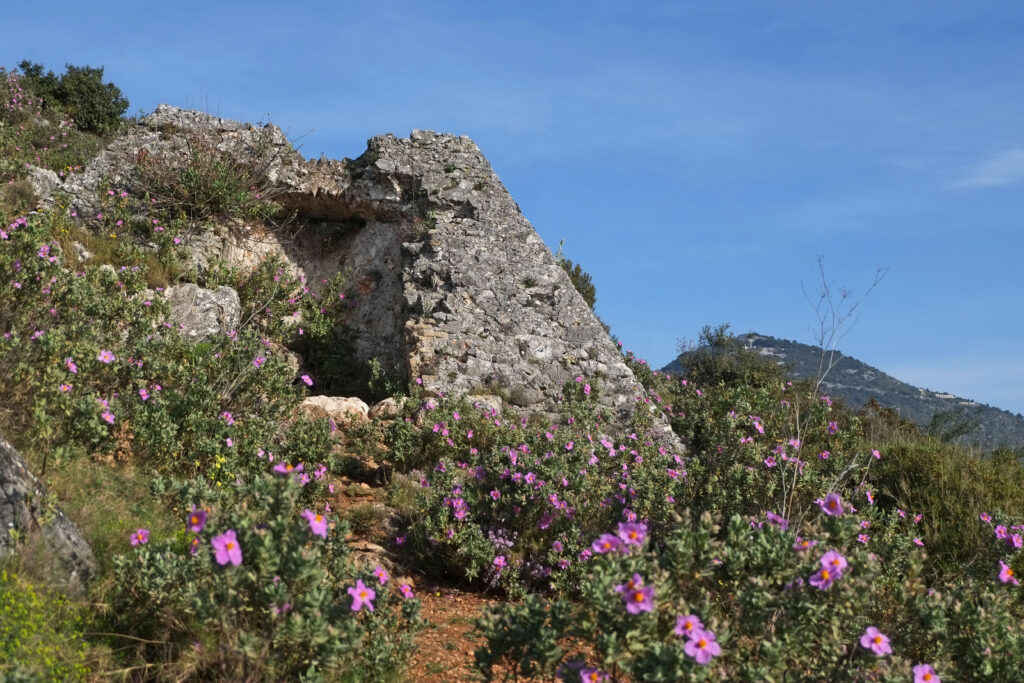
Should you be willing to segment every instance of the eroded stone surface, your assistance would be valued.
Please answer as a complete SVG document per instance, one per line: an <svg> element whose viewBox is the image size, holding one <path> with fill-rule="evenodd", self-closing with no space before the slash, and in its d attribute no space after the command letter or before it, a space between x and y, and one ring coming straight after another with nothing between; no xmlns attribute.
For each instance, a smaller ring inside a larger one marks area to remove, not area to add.
<svg viewBox="0 0 1024 683"><path fill-rule="evenodd" d="M73 522L49 501L46 487L28 469L21 455L0 436L0 556L16 551L15 538L32 533L42 534L47 552L59 560L62 570L55 578L57 583L72 592L80 591L97 569L97 563L91 549Z"/></svg>
<svg viewBox="0 0 1024 683"><path fill-rule="evenodd" d="M219 287L215 290L205 289L191 283L168 288L164 292L170 307L169 321L179 328L183 335L199 340L218 334L226 333L237 328L240 321L241 307L238 295L234 289L224 286Z"/></svg>
<svg viewBox="0 0 1024 683"><path fill-rule="evenodd" d="M355 397L333 397L319 395L306 397L299 406L299 410L313 418L326 417L338 421L356 419L368 419L369 407L364 401Z"/></svg>
<svg viewBox="0 0 1024 683"><path fill-rule="evenodd" d="M638 398L645 394L608 335L500 181L483 154L469 138L416 130L407 139L386 135L369 139L367 151L357 159L303 161L276 126L257 127L162 105L141 125L113 143L87 170L64 184L83 211L95 200L101 177L129 184L137 161L162 156L179 159L189 154L190 142L201 137L226 154L259 162L274 185L275 198L298 214L305 227L297 234L268 231L252 226L223 226L193 238L193 253L215 255L233 265L251 265L267 254L280 254L314 291L318 283L340 272L346 272L356 294L349 322L359 333L356 345L359 359L379 358L385 367L397 366L422 381L422 388L433 394L502 394L514 408L525 412L556 413L562 385L581 375L601 386L600 401L615 415L610 433L625 428ZM682 447L660 415L656 417L657 438L680 451Z"/></svg>

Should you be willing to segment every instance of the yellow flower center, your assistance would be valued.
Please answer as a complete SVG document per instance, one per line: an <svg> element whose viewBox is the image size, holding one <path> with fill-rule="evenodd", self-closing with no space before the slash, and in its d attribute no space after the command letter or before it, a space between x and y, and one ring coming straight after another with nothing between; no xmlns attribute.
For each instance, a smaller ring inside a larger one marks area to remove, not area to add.
<svg viewBox="0 0 1024 683"><path fill-rule="evenodd" d="M822 579L825 580L829 580L830 578L830 572L826 569L823 568L821 571Z"/></svg>
<svg viewBox="0 0 1024 683"><path fill-rule="evenodd" d="M235 545L233 542L229 541L228 543L227 541L225 548L230 551L230 550L234 549Z"/></svg>
<svg viewBox="0 0 1024 683"><path fill-rule="evenodd" d="M367 597L367 593L364 589L363 591L360 591L359 596L360 594L360 598L365 600Z"/></svg>
<svg viewBox="0 0 1024 683"><path fill-rule="evenodd" d="M933 679L933 675L929 672L928 672L924 674L923 679L925 681L930 681Z"/></svg>
<svg viewBox="0 0 1024 683"><path fill-rule="evenodd" d="M644 593L640 591L637 591L634 595L634 601L640 603L638 602L643 602L645 599Z"/></svg>
<svg viewBox="0 0 1024 683"><path fill-rule="evenodd" d="M882 637L879 635L874 637L873 642L876 644L881 644L882 642Z"/></svg>
<svg viewBox="0 0 1024 683"><path fill-rule="evenodd" d="M315 516L315 520L317 523L321 523L323 520L323 519L322 515L318 514Z"/></svg>
<svg viewBox="0 0 1024 683"><path fill-rule="evenodd" d="M698 648L703 649L708 645L708 641L706 639L702 638L697 641L697 644Z"/></svg>

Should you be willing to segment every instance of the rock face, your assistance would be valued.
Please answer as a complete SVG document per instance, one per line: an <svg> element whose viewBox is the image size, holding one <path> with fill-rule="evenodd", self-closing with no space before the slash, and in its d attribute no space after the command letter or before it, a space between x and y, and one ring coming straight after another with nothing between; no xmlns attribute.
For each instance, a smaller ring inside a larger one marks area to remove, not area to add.
<svg viewBox="0 0 1024 683"><path fill-rule="evenodd" d="M49 198L53 192L60 184L60 179L56 172L46 169L30 165L26 177L30 184L36 196L45 203Z"/></svg>
<svg viewBox="0 0 1024 683"><path fill-rule="evenodd" d="M238 327L240 321L241 307L238 295L235 290L225 286L219 287L215 290L204 289L192 283L168 288L163 292L170 305L170 322L181 329L182 334L194 339L200 340L219 333L225 333Z"/></svg>
<svg viewBox="0 0 1024 683"><path fill-rule="evenodd" d="M339 272L346 272L358 296L348 323L358 331L357 353L420 378L427 392L455 394L498 394L525 412L554 413L562 384L580 375L601 384L601 401L615 414L616 427L624 426L643 392L615 345L500 181L483 154L469 138L414 130L408 139L385 135L368 140L368 149L359 159L303 161L275 126L261 128L162 105L136 129L116 141L84 171L64 184L76 205L87 212L95 204L101 177L129 187L140 159L181 158L196 138L237 159L257 160L275 189L276 200L293 209L305 223L303 231L284 239L281 234L242 225L204 232L196 249L240 267L254 263L264 254L281 254L312 286ZM664 441L681 448L662 420L655 426Z"/></svg>
<svg viewBox="0 0 1024 683"><path fill-rule="evenodd" d="M10 444L0 437L0 558L14 550L15 539L37 531L41 534L48 553L59 561L61 572L56 578L58 583L73 592L80 591L97 569L97 563L90 548L73 522L48 501L45 486L30 472L21 456Z"/></svg>
<svg viewBox="0 0 1024 683"><path fill-rule="evenodd" d="M319 395L307 397L299 406L299 410L314 418L324 417L339 421L346 421L354 419L368 419L369 409L368 405L359 398L351 397L331 397Z"/></svg>

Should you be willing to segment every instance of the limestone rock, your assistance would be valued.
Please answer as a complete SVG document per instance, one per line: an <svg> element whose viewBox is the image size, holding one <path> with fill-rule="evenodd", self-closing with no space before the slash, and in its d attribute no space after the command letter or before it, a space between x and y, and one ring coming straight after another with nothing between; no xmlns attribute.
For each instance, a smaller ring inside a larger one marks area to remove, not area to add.
<svg viewBox="0 0 1024 683"><path fill-rule="evenodd" d="M83 263L92 258L92 254L88 251L84 245L77 241L71 243L79 263Z"/></svg>
<svg viewBox="0 0 1024 683"><path fill-rule="evenodd" d="M56 172L51 170L29 165L26 178L38 198L45 203L53 192L61 183L60 179Z"/></svg>
<svg viewBox="0 0 1024 683"><path fill-rule="evenodd" d="M502 409L503 402L501 397L493 395L468 395L466 398L473 406L483 411L489 412L500 413Z"/></svg>
<svg viewBox="0 0 1024 683"><path fill-rule="evenodd" d="M379 417L386 418L392 418L398 416L401 412L401 403L393 397L389 397L371 406L369 413L369 418L375 418Z"/></svg>
<svg viewBox="0 0 1024 683"><path fill-rule="evenodd" d="M325 417L336 421L363 420L368 419L369 409L368 405L360 399L355 397L331 397L317 395L319 396L310 396L303 400L299 407L300 411L314 418Z"/></svg>
<svg viewBox="0 0 1024 683"><path fill-rule="evenodd" d="M603 327L501 182L480 150L469 138L414 129L407 139L388 134L369 139L366 152L357 159L303 161L277 127L257 127L163 105L107 148L86 170L64 183L80 213L96 205L101 180L130 183L140 159L188 160L192 142L199 139L237 161L259 165L273 184L275 198L305 221L304 230L284 241L273 231L247 230L245 225L205 234L197 248L237 266L249 266L266 254L279 254L310 288L338 273L348 273L355 296L345 322L356 331L356 356L362 362L377 358L385 369L399 369L420 380L427 395L460 395L477 391L480 386L503 387L511 406L522 413L556 414L563 384L581 375L599 386L600 401L614 416L607 428L615 435L628 427L635 404L647 395ZM684 450L663 416L657 415L653 435L677 453Z"/></svg>
<svg viewBox="0 0 1024 683"><path fill-rule="evenodd" d="M22 457L10 444L0 437L0 558L16 549L12 535L21 536L39 531L46 546L46 552L59 561L60 569L56 576L57 582L71 592L80 591L88 580L96 571L98 566L91 549L74 523L49 501L46 487L28 469Z"/></svg>
<svg viewBox="0 0 1024 683"><path fill-rule="evenodd" d="M237 291L223 285L215 290L204 289L192 283L181 285L167 288L163 293L170 306L170 322L179 328L183 335L199 340L236 329L240 323L241 307Z"/></svg>

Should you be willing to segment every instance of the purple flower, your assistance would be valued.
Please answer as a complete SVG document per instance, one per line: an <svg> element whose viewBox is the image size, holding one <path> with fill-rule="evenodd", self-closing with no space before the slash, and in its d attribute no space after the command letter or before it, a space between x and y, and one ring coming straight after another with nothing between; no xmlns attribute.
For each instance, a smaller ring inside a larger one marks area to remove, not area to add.
<svg viewBox="0 0 1024 683"><path fill-rule="evenodd" d="M375 598L376 594L374 590L364 585L362 579L357 579L356 586L347 588L347 592L352 596L353 600L351 611L359 611L365 606L369 611L374 612L374 606L372 602Z"/></svg>
<svg viewBox="0 0 1024 683"><path fill-rule="evenodd" d="M930 664L920 664L913 667L912 672L914 676L914 683L941 683L941 680L933 668Z"/></svg>
<svg viewBox="0 0 1024 683"><path fill-rule="evenodd" d="M889 637L882 633L874 626L869 626L860 639L860 643L862 647L869 649L878 656L882 656L892 653Z"/></svg>
<svg viewBox="0 0 1024 683"><path fill-rule="evenodd" d="M114 414L111 411L107 410L102 413L101 418L109 424L114 424L115 420Z"/></svg>
<svg viewBox="0 0 1024 683"><path fill-rule="evenodd" d="M698 629L690 634L690 638L684 646L684 650L687 656L693 657L699 664L706 665L713 657L721 654L721 649L715 639L714 633L708 630Z"/></svg>
<svg viewBox="0 0 1024 683"><path fill-rule="evenodd" d="M414 597L414 594L409 584L402 584L399 588L401 595L406 599L410 599Z"/></svg>
<svg viewBox="0 0 1024 683"><path fill-rule="evenodd" d="M215 551L215 559L218 564L223 565L230 563L236 567L242 562L242 553L236 537L236 533L234 529L229 529L222 534L211 538L211 544Z"/></svg>
<svg viewBox="0 0 1024 683"><path fill-rule="evenodd" d="M844 514L844 507L840 497L837 493L834 492L829 494L820 504L821 509L828 515L833 516L838 516Z"/></svg>
<svg viewBox="0 0 1024 683"><path fill-rule="evenodd" d="M834 581L838 576L831 571L827 567L823 567L807 581L809 584L823 591L831 587Z"/></svg>
<svg viewBox="0 0 1024 683"><path fill-rule="evenodd" d="M387 572L383 567L378 565L375 568L373 572L374 576L379 580L380 585L385 585L388 581L390 577Z"/></svg>
<svg viewBox="0 0 1024 683"><path fill-rule="evenodd" d="M327 538L327 519L321 514L315 513L308 509L305 509L300 515L308 521L312 534Z"/></svg>
<svg viewBox="0 0 1024 683"><path fill-rule="evenodd" d="M591 547L596 554L603 554L619 550L623 546L622 542L617 536L607 533L592 542Z"/></svg>
<svg viewBox="0 0 1024 683"><path fill-rule="evenodd" d="M582 668L579 673L582 683L600 683L611 680L609 674L598 669L590 668Z"/></svg>
<svg viewBox="0 0 1024 683"><path fill-rule="evenodd" d="M1000 560L1000 565L999 580L1004 583L1011 583L1014 585L1019 585L1018 579L1015 577L1014 572L1006 563Z"/></svg>
<svg viewBox="0 0 1024 683"><path fill-rule="evenodd" d="M991 522L991 517L987 512L984 512L980 513L979 518L981 521L986 523Z"/></svg>
<svg viewBox="0 0 1024 683"><path fill-rule="evenodd" d="M584 385L584 394L588 396L591 392L591 387L589 383L588 383Z"/></svg>
<svg viewBox="0 0 1024 683"><path fill-rule="evenodd" d="M834 435L838 430L838 423L835 421L830 421L828 425L828 433Z"/></svg>
<svg viewBox="0 0 1024 683"><path fill-rule="evenodd" d="M653 609L654 589L652 586L643 586L641 585L629 591L623 591L623 599L626 605L626 610L631 614L638 614L642 612L649 612Z"/></svg>
<svg viewBox="0 0 1024 683"><path fill-rule="evenodd" d="M829 550L819 560L822 567L830 570L833 574L835 578L839 578L848 565L846 558L842 554L835 550Z"/></svg>
<svg viewBox="0 0 1024 683"><path fill-rule="evenodd" d="M800 551L808 549L813 547L817 545L817 541L809 539L804 539L798 536L793 546L794 550Z"/></svg>
<svg viewBox="0 0 1024 683"><path fill-rule="evenodd" d="M784 530L788 529L789 521L772 511L768 511L766 514L766 518L768 522Z"/></svg>
<svg viewBox="0 0 1024 683"><path fill-rule="evenodd" d="M207 513L204 509L198 509L193 505L186 524L189 531L196 533L201 532L205 525Z"/></svg>
<svg viewBox="0 0 1024 683"><path fill-rule="evenodd" d="M302 374L301 379L307 386L311 386L313 385L313 381L308 374Z"/></svg>
<svg viewBox="0 0 1024 683"><path fill-rule="evenodd" d="M499 573L503 568L507 566L507 562L505 556L499 555L494 558L493 563Z"/></svg>
<svg viewBox="0 0 1024 683"><path fill-rule="evenodd" d="M131 535L131 545L134 546L148 543L149 535L150 533L148 529L143 528L139 528Z"/></svg>
<svg viewBox="0 0 1024 683"><path fill-rule="evenodd" d="M106 364L108 364L116 360L115 355L111 351L107 350L101 350L98 355L97 360Z"/></svg>
<svg viewBox="0 0 1024 683"><path fill-rule="evenodd" d="M76 365L71 357L67 357L64 361L66 367L71 373L76 374L78 371L77 365Z"/></svg>
<svg viewBox="0 0 1024 683"><path fill-rule="evenodd" d="M619 523L617 534L624 544L641 546L646 538L647 528L646 524L640 523Z"/></svg>
<svg viewBox="0 0 1024 683"><path fill-rule="evenodd" d="M299 465L295 466L287 463L281 462L273 468L276 473L285 474L302 472L303 468L303 464L301 462Z"/></svg>
<svg viewBox="0 0 1024 683"><path fill-rule="evenodd" d="M686 616L678 615L676 625L673 631L676 636L686 636L691 637L696 631L704 629L704 625L696 615L691 614Z"/></svg>

